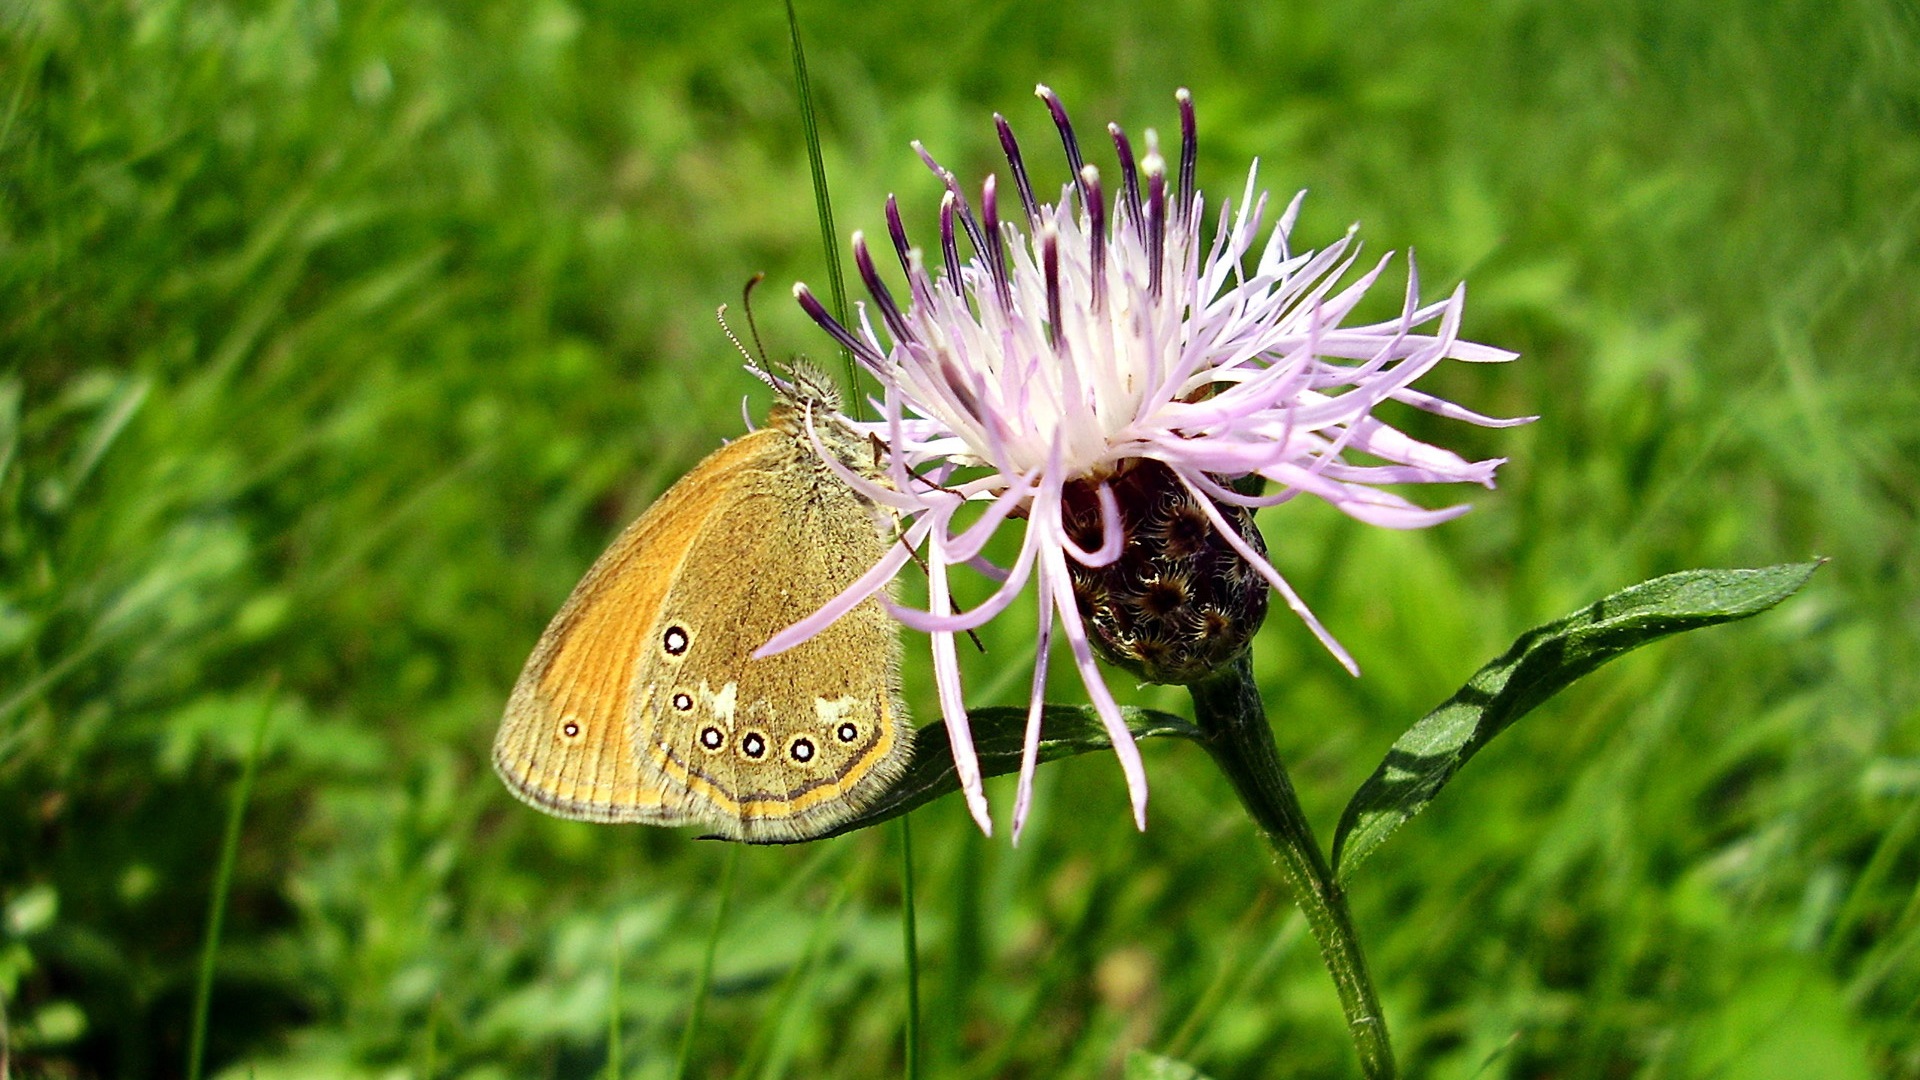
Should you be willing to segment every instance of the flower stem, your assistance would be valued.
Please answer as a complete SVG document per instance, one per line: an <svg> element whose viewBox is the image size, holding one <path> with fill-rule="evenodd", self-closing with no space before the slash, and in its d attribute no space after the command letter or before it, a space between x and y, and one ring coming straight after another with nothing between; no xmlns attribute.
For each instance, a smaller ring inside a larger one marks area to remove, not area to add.
<svg viewBox="0 0 1920 1080"><path fill-rule="evenodd" d="M1387 1080L1397 1075L1385 1021L1343 893L1331 872L1277 752L1248 656L1244 656L1205 680L1189 686L1207 750L1232 783L1247 810L1278 857L1278 865L1317 942L1340 999L1365 1078Z"/></svg>

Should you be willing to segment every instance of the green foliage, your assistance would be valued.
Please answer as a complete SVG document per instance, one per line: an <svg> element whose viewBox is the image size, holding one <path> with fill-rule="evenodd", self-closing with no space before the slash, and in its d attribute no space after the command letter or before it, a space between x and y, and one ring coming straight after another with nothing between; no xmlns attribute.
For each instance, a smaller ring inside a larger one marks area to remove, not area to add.
<svg viewBox="0 0 1920 1080"><path fill-rule="evenodd" d="M1171 1058L1153 1054L1138 1049L1129 1053L1125 1061L1124 1080L1208 1080L1205 1076L1191 1066Z"/></svg>
<svg viewBox="0 0 1920 1080"><path fill-rule="evenodd" d="M825 281L780 5L524 0L488 4L49 0L0 5L0 963L14 1075L178 1076L227 802L262 710L272 707L217 954L206 1062L224 1076L586 1077L606 1066L617 941L621 1051L631 1076L668 1075L699 977L727 850L673 831L553 822L507 798L485 763L503 696L544 622L609 536L719 439L740 432L740 397L759 395L710 321L753 271L770 275L757 316L775 354L828 347L780 295L794 278ZM897 190L914 236L931 237L940 191L905 144L917 137L972 184L995 162L994 110L1022 132L1037 183L1064 180L1032 84L1054 85L1084 127L1172 128L1174 87L1196 93L1205 191L1236 196L1250 156L1279 198L1311 186L1298 237L1321 246L1357 219L1373 249L1417 248L1428 296L1470 279L1465 335L1523 351L1516 365L1437 371L1432 389L1485 411L1544 418L1507 432L1397 415L1417 435L1511 463L1469 517L1420 534L1381 533L1295 503L1261 515L1275 558L1367 672L1351 680L1278 613L1256 644L1257 673L1305 806L1323 830L1404 727L1518 634L1617 586L1686 567L1832 560L1807 593L1772 616L1624 658L1507 731L1354 888L1352 901L1406 1066L1424 1076L1919 1076L1920 615L1920 381L1911 284L1920 274L1920 31L1900 4L1306 2L981 5L798 5L841 230L880 235L882 198ZM1351 1075L1351 1052L1321 970L1229 790L1192 748L1149 740L1150 829L1133 830L1118 769L1099 753L1044 768L1022 846L979 838L950 799L915 815L927 1076L1111 1076L1147 1045L1223 1079ZM693 1075L898 1076L904 1000L893 829L742 853ZM973 707L1021 703L1032 629L1015 607L967 660ZM1131 706L1186 713L1179 694L1114 682ZM923 720L936 712L924 663L910 664L908 698Z"/></svg>
<svg viewBox="0 0 1920 1080"><path fill-rule="evenodd" d="M865 812L827 835L839 835L882 823L961 789L945 721L938 721L921 727L915 734L912 759L904 775ZM1025 708L992 707L969 711L968 722L982 777L991 778L1017 772L1021 766L1028 712ZM1093 706L1044 706L1037 749L1040 762L1050 762L1112 747L1111 739ZM1165 712L1126 707L1121 714L1136 741L1164 736L1195 740L1201 735L1191 722Z"/></svg>
<svg viewBox="0 0 1920 1080"><path fill-rule="evenodd" d="M1343 811L1333 839L1332 865L1342 883L1398 827L1424 809L1465 763L1514 722L1580 678L1620 655L1675 633L1746 618L1773 607L1803 587L1819 564L1808 563L1751 570L1693 570L1673 574L1623 589L1568 616L1527 632L1502 656L1488 663L1459 691L1403 734Z"/></svg>

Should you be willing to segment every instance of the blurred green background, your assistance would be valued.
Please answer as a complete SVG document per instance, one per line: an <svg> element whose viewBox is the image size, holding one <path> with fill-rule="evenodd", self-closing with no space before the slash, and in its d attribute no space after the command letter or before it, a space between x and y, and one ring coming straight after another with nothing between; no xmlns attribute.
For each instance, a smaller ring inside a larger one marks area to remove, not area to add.
<svg viewBox="0 0 1920 1080"><path fill-rule="evenodd" d="M766 401L712 322L754 271L771 277L757 312L773 353L829 354L783 290L825 276L778 4L526 0L474 3L3 0L0 17L0 973L16 1077L177 1077L225 807L261 709L273 709L219 957L208 1062L231 1077L595 1077L617 1007L625 1077L669 1074L728 851L682 831L555 822L513 801L491 775L487 751L505 694L544 622L612 532ZM1394 737L1524 629L1633 581L1678 568L1833 558L1805 593L1764 618L1659 644L1600 672L1503 737L1358 876L1352 903L1412 1077L1920 1077L1920 562L1913 549L1920 494L1920 9L1910 2L1231 3L801 3L840 229L878 231L889 190L928 237L939 190L906 145L918 137L973 186L997 158L991 112L1010 116L1046 189L1065 176L1034 82L1058 89L1103 163L1102 123L1173 130L1172 90L1191 86L1200 109L1203 190L1235 197L1251 156L1278 198L1311 188L1298 241L1319 247L1359 220L1371 251L1417 249L1429 298L1469 278L1466 336L1525 353L1505 369L1456 365L1423 385L1479 409L1544 417L1512 432L1396 415L1424 437L1511 462L1471 516L1417 535L1361 529L1307 505L1263 514L1268 546L1367 673L1350 680L1283 610L1261 634L1257 662L1282 745L1322 834ZM1250 827L1197 749L1150 746L1151 829L1133 831L1118 768L1103 754L1045 769L1035 823L1020 849L976 835L953 799L915 815L927 1074L942 1077L1103 1077L1139 1045L1184 1057L1217 1079L1354 1075L1335 996ZM744 851L693 1071L701 1077L886 1077L901 1072L900 836L891 826L812 846ZM973 665L974 705L1019 700L1031 614L1000 619ZM922 646L910 641L909 699L923 720L935 713ZM1185 713L1178 693L1134 695Z"/></svg>

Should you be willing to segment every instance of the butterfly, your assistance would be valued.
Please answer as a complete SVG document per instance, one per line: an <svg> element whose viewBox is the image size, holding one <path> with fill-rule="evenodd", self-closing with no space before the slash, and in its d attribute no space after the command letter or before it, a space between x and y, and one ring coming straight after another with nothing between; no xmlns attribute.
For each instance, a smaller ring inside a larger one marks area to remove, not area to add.
<svg viewBox="0 0 1920 1080"><path fill-rule="evenodd" d="M705 826L720 837L751 842L790 842L819 836L852 819L901 775L911 754L912 729L899 692L900 640L878 597L868 598L808 641L761 660L750 655L778 632L812 614L880 560L895 536L888 515L829 468L822 449L854 472L876 477L875 454L838 415L839 397L824 375L797 367L789 380L765 376L779 394L766 426L721 447L673 485L595 561L542 634L510 695L494 746L495 768L515 796L555 816L593 821Z"/></svg>

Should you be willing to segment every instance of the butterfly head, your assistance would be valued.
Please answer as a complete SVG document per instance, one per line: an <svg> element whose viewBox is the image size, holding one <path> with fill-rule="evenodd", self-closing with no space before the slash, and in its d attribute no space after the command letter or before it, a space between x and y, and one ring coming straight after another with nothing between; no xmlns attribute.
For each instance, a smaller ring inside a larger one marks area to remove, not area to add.
<svg viewBox="0 0 1920 1080"><path fill-rule="evenodd" d="M805 443L815 437L838 460L859 472L875 476L879 471L879 460L873 442L852 427L842 412L843 400L841 393L830 377L807 361L797 360L783 363L781 374L751 366L750 371L776 391L777 398L769 413L768 426L788 433Z"/></svg>

